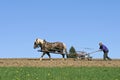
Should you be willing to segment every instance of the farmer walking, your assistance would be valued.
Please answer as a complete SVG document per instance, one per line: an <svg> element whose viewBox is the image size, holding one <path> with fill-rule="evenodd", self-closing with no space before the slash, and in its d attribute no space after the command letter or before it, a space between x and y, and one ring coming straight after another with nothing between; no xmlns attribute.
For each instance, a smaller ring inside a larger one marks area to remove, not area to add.
<svg viewBox="0 0 120 80"><path fill-rule="evenodd" d="M99 44L100 47L99 48L100 50L98 51L103 51L104 55L103 54L103 59L106 60L106 59L111 60L111 59L112 58L108 57L108 53L109 51L107 47L101 42Z"/></svg>

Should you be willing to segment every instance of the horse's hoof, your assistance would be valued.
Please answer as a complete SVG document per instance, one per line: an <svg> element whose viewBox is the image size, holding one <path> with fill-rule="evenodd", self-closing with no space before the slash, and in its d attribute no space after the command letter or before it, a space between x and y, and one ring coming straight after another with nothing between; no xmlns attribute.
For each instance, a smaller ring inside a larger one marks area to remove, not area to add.
<svg viewBox="0 0 120 80"><path fill-rule="evenodd" d="M65 58L62 58L62 60L65 60Z"/></svg>
<svg viewBox="0 0 120 80"><path fill-rule="evenodd" d="M40 61L42 61L42 58L40 58Z"/></svg>
<svg viewBox="0 0 120 80"><path fill-rule="evenodd" d="M53 61L51 58L50 61Z"/></svg>

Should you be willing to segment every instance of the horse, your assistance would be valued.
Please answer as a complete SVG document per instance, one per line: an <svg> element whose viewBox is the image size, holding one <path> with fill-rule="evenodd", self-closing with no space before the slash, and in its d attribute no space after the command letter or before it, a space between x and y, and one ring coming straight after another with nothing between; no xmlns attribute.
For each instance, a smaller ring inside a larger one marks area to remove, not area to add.
<svg viewBox="0 0 120 80"><path fill-rule="evenodd" d="M51 56L50 53L52 53L61 54L64 59L65 57L65 53L67 56L67 49L65 44L61 42L48 42L45 40L38 38L37 38L34 43L34 49L39 48L40 48L42 49L38 51L42 52L43 52L43 53L40 58L41 61L43 57L46 53L48 55L51 60Z"/></svg>

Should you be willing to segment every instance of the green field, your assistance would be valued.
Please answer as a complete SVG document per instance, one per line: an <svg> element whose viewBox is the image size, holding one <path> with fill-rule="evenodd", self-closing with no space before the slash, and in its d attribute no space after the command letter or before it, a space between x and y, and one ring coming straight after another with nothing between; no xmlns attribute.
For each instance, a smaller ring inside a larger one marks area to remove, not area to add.
<svg viewBox="0 0 120 80"><path fill-rule="evenodd" d="M36 67L0 67L0 80L120 80L120 68L118 67L114 68L116 67L54 67L48 68L38 67L40 68Z"/></svg>

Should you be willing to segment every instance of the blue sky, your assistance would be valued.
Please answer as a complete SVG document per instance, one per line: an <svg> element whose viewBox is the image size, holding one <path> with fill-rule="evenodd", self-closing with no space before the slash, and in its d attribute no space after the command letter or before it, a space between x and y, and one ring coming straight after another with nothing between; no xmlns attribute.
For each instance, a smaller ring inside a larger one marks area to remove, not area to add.
<svg viewBox="0 0 120 80"><path fill-rule="evenodd" d="M118 0L16 0L1 0L0 3L0 58L39 58L42 54L37 52L38 49L34 50L33 47L34 40L37 38L45 39L50 42L53 42L60 41L65 43L67 47L68 51L71 46L75 47L77 51L84 50L88 52L90 52L95 51L99 49L99 47L98 43L102 41L109 49L110 50L109 55L112 58L120 58L120 52L119 50L120 46L119 40L120 42L120 36L119 38L120 30L120 1ZM98 53L92 54L93 58L102 58L104 53L100 52ZM50 55L54 58L60 58L63 56L56 54L55 54ZM92 50L87 50L83 48L92 48Z"/></svg>

